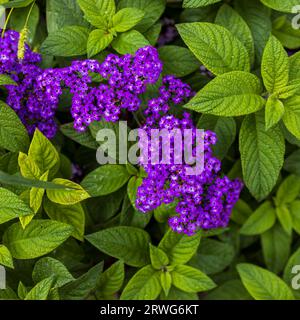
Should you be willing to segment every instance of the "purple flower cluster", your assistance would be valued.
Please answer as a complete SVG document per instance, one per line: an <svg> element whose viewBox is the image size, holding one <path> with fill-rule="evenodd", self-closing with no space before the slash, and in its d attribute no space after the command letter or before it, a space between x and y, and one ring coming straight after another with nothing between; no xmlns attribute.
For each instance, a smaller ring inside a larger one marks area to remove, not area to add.
<svg viewBox="0 0 300 320"><path fill-rule="evenodd" d="M8 30L0 41L0 73L9 74L17 82L18 86L7 86L8 94L7 102L18 114L30 133L32 134L37 126L49 139L55 135L57 128L54 117L63 88L69 88L72 98L71 114L74 120L74 128L79 131L84 131L91 122L103 119L113 122L119 120L122 110L135 111L140 107L141 102L138 96L146 90L147 84L154 84L158 79L162 70L162 65L156 49L149 46L139 49L134 56L128 54L121 57L113 54L108 55L103 63L93 60L73 61L70 67L43 70L37 65L41 60L40 55L31 51L25 44L25 57L20 61L17 56L19 37L19 33ZM91 73L95 73L102 77L103 83L97 86L92 85Z"/></svg>
<svg viewBox="0 0 300 320"><path fill-rule="evenodd" d="M21 73L24 66L29 65L34 65L40 62L41 58L39 54L32 52L29 48L27 44L25 44L25 53L24 58L21 62L17 60L17 56L19 36L18 32L11 30L9 30L4 33L4 37L0 41L0 74L9 73L13 74L17 74ZM2 30L0 29L0 30L2 34Z"/></svg>
<svg viewBox="0 0 300 320"><path fill-rule="evenodd" d="M201 228L206 229L225 227L228 223L232 209L238 198L243 185L239 180L230 181L226 176L220 177L221 162L213 156L211 146L217 142L216 134L208 130L202 135L202 153L204 169L200 174L187 174L187 169L191 167L178 151L178 144L175 145L174 136L170 136L170 162L166 164L162 163L148 163L152 153L159 147L160 151L165 147L163 142L154 146L151 137L153 137L153 127L161 130L166 129L170 133L176 129L182 134L186 128L192 130L191 150L192 157L198 155L197 148L201 148L197 143L197 131L189 114L184 112L181 119L169 114L170 104L179 104L192 95L190 88L180 80L168 75L163 80L163 85L159 90L160 96L149 101L148 107L144 112L147 117L146 122L142 129L147 132L147 140L140 135L140 144L141 150L149 149L145 156L141 155L140 161L148 175L143 181L142 185L138 188L136 206L140 211L145 213L155 209L162 204L167 204L177 200L176 210L177 214L169 219L169 225L174 231L191 235ZM185 145L181 144L183 150Z"/></svg>
<svg viewBox="0 0 300 320"><path fill-rule="evenodd" d="M39 88L39 79L44 72L38 65L41 61L41 56L37 53L31 51L27 44L24 44L25 46L24 58L20 61L17 56L19 39L20 36L18 32L10 30L4 33L4 37L0 39L0 74L9 74L14 81L19 85L15 86L9 85L7 87L8 93L7 102L18 114L20 118L27 128L30 133L33 133L36 127L37 127L49 137L53 137L56 131L56 125L54 118L55 109L52 102L47 99L47 93ZM52 83L49 79L48 84L48 90L51 90Z"/></svg>
<svg viewBox="0 0 300 320"><path fill-rule="evenodd" d="M87 126L93 121L97 121L103 118L107 121L112 122L119 120L122 110L135 111L139 109L141 102L138 96L146 90L146 85L155 83L158 79L162 70L162 64L155 48L148 46L138 50L134 56L128 54L120 57L114 54L109 54L101 64L94 60L77 61L73 62L70 68L66 68L63 72L63 79L73 95L71 113L74 120L74 127L79 131L84 131ZM107 83L101 83L97 88L87 85L92 82L90 72L98 73Z"/></svg>

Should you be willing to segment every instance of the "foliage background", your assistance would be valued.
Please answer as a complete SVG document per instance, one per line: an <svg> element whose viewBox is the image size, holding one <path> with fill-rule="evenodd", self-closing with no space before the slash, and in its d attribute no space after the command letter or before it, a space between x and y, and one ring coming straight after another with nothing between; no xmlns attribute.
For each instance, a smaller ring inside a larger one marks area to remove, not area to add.
<svg viewBox="0 0 300 320"><path fill-rule="evenodd" d="M43 54L43 67L64 67L74 59L91 57L102 61L109 52L134 53L138 48L149 44L157 46L164 65L164 74L173 74L184 79L199 94L184 107L194 110L194 118L200 128L214 130L220 139L213 151L222 160L223 170L230 178L242 177L245 185L241 198L235 207L228 228L220 230L202 231L191 237L179 235L168 231L166 220L174 211L174 206L163 206L144 216L133 207L136 190L144 174L133 166L109 165L98 167L95 156L98 145L95 139L96 132L108 124L101 122L93 123L85 134L78 134L71 127L69 114L70 96L65 92L57 116L61 130L50 143L38 130L33 137L29 137L14 112L2 102L0 117L0 234L2 238L0 249L0 262L7 270L7 288L0 290L0 299L175 299L300 299L300 292L291 288L293 266L300 265L300 177L300 55L296 52L300 45L300 31L292 28L291 8L300 3L296 0L238 0L234 1L202 0L167 1L163 0L116 0L116 11L125 8L135 8L114 19L119 27L107 32L102 31L104 19L108 25L115 13L114 0L37 0L27 23L30 31L28 41L32 48ZM6 8L15 7L7 27L21 32L33 0L0 1ZM145 102L153 95L156 87L152 86L142 97ZM0 85L7 84L9 80L2 75ZM1 98L5 101L5 91L2 87ZM132 128L138 124L131 118ZM65 185L74 189L66 191Z"/></svg>

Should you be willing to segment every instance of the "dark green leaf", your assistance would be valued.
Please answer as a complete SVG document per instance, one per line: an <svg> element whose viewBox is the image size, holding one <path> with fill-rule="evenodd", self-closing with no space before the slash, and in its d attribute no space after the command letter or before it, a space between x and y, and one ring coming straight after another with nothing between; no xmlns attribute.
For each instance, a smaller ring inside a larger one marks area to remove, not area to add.
<svg viewBox="0 0 300 320"><path fill-rule="evenodd" d="M90 173L83 179L82 184L83 188L92 196L100 196L109 194L121 188L128 180L130 176L125 166L119 165L112 165L108 164L100 167Z"/></svg>
<svg viewBox="0 0 300 320"><path fill-rule="evenodd" d="M65 57L72 56L84 55L87 51L87 43L89 32L87 28L79 26L66 26L58 30L49 34L45 41L43 43L40 49L42 53L49 55L54 55L61 56Z"/></svg>
<svg viewBox="0 0 300 320"><path fill-rule="evenodd" d="M158 49L159 55L163 63L163 74L171 74L179 77L183 77L197 70L200 66L199 62L193 54L186 48L173 45L165 46Z"/></svg>
<svg viewBox="0 0 300 320"><path fill-rule="evenodd" d="M0 146L10 151L16 152L23 151L27 151L29 144L29 138L26 130L19 118L13 110L13 109L8 106L4 102L0 101Z"/></svg>
<svg viewBox="0 0 300 320"><path fill-rule="evenodd" d="M105 229L97 232L86 236L86 239L99 250L107 254L116 258L121 259L127 264L131 266L140 267L145 265L149 263L149 246L150 238L147 232L138 228L123 226Z"/></svg>
<svg viewBox="0 0 300 320"><path fill-rule="evenodd" d="M244 180L251 193L259 200L264 199L271 191L275 185L279 175L279 173L283 165L285 149L284 138L280 128L276 126L266 131L265 130L264 118L262 113L257 113L257 114L247 116L244 120L241 127L239 141Z"/></svg>
<svg viewBox="0 0 300 320"><path fill-rule="evenodd" d="M279 224L275 224L273 227L261 235L262 247L265 262L269 270L277 274L282 271L285 265L290 254L291 236L287 234Z"/></svg>

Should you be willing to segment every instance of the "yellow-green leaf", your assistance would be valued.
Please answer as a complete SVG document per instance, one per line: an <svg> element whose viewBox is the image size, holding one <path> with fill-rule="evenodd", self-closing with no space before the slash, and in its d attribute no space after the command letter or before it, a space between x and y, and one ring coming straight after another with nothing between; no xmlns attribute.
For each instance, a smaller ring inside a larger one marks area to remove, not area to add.
<svg viewBox="0 0 300 320"><path fill-rule="evenodd" d="M53 175L57 172L59 168L60 160L59 155L56 149L48 139L36 128L29 150L28 155L38 166L42 173L44 173L49 169L49 176Z"/></svg>
<svg viewBox="0 0 300 320"><path fill-rule="evenodd" d="M60 178L56 178L51 182L58 184L63 185L70 188L70 190L56 190L52 189L52 190L48 189L47 191L47 195L50 200L56 203L64 205L70 205L75 204L86 199L90 197L90 196L80 185L73 182L72 181Z"/></svg>

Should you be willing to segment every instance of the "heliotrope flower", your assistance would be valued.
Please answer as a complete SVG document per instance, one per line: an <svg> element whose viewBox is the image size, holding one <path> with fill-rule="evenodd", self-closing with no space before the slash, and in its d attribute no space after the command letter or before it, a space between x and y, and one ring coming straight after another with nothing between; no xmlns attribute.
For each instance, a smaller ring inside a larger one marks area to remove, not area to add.
<svg viewBox="0 0 300 320"><path fill-rule="evenodd" d="M157 149L157 145L153 146L151 140L152 128L167 129L170 133L175 129L179 129L182 134L185 129L191 129L193 133L191 143L193 156L197 155L196 148L199 147L196 142L197 132L189 113L183 113L181 119L169 114L170 104L179 104L192 95L190 87L172 76L168 76L163 79L163 85L159 90L160 96L149 101L148 108L143 112L147 115L146 124L142 127L148 134L147 140L140 136L140 144L141 150L148 148L147 156L141 156L140 161L148 175L143 181L137 192L136 206L140 211L145 213L153 210L163 204L167 204L176 201L176 216L170 217L169 224L174 231L191 235L200 229L207 229L225 227L228 223L232 209L239 197L243 184L238 180L231 181L228 177L221 175L221 162L213 156L211 146L217 142L216 134L206 130L203 136L203 171L199 174L191 175L185 170L192 166L182 159L181 164L177 164L176 159L178 144L175 145L173 135L171 138L170 163L166 164L159 163L155 164L150 164L151 153ZM159 145L160 152L164 148L162 141ZM183 154L184 145L182 144L182 151L179 155Z"/></svg>
<svg viewBox="0 0 300 320"><path fill-rule="evenodd" d="M7 73L17 82L18 86L7 86L8 92L7 102L18 114L30 133L37 127L49 138L53 137L58 129L54 118L63 89L68 88L72 96L71 114L74 120L74 128L79 131L84 131L91 122L103 119L114 122L120 119L123 109L131 112L139 109L141 102L138 96L146 90L147 85L155 83L158 79L162 70L162 65L156 49L150 46L139 49L135 55L128 55L121 56L109 54L103 63L93 60L73 61L70 67L42 70L38 65L41 60L41 56L31 51L25 43L24 58L20 60L18 54L19 33L9 30L4 33L4 37L0 39L0 73ZM97 87L92 82L92 73L102 76L103 80Z"/></svg>
<svg viewBox="0 0 300 320"><path fill-rule="evenodd" d="M43 73L49 73L49 70L43 71L38 65L41 61L41 57L38 53L32 52L27 44L24 44L24 57L20 60L18 56L19 32L9 30L4 33L4 37L0 39L0 73L9 74L13 80L17 82L18 86L6 86L8 91L7 103L16 111L22 121L28 129L29 133L33 133L37 126L47 137L53 137L56 132L56 124L54 120L54 116L57 105L57 100L53 103L52 96L49 100L51 90L56 92L57 88L52 78L48 76L48 81L45 82L45 86L41 87L40 81L43 77Z"/></svg>

